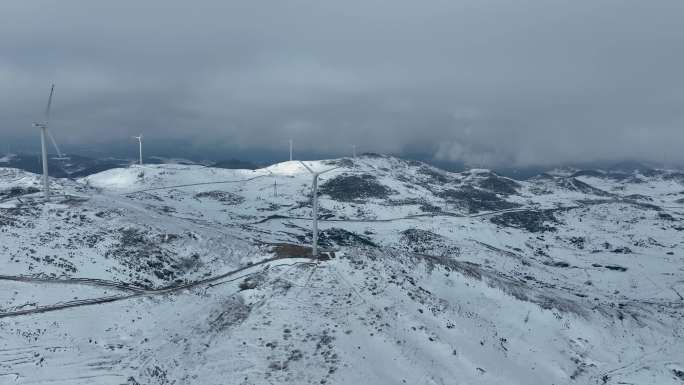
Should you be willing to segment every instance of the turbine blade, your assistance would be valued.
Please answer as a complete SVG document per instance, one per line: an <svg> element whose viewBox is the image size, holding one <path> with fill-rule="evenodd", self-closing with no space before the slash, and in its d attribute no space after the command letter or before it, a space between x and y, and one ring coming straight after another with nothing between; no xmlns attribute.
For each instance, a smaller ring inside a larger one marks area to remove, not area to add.
<svg viewBox="0 0 684 385"><path fill-rule="evenodd" d="M49 96L48 103L46 108L45 117L45 121L48 122L49 122L50 116L51 105L53 97L54 91L54 84L52 84Z"/></svg>
<svg viewBox="0 0 684 385"><path fill-rule="evenodd" d="M52 136L51 130L47 129L46 129L48 136L50 139L57 153L59 158L62 158L62 154L53 135Z"/></svg>
<svg viewBox="0 0 684 385"><path fill-rule="evenodd" d="M297 161L306 168L310 173L315 174L315 172L308 166L303 162L301 161Z"/></svg>

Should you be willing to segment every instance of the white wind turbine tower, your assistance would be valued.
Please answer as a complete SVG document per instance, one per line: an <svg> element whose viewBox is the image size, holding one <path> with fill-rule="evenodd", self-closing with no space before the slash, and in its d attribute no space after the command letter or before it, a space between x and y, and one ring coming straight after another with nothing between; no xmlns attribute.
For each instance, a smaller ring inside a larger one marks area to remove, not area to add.
<svg viewBox="0 0 684 385"><path fill-rule="evenodd" d="M311 168L301 161L299 161L312 175L313 179L312 182L312 204L313 210L312 217L312 256L314 257L318 256L318 197L317 193L318 189L318 177L322 174L326 173L335 169L339 168L339 166L334 167L323 171L315 172Z"/></svg>
<svg viewBox="0 0 684 385"><path fill-rule="evenodd" d="M139 165L143 165L142 150L142 143L143 135L142 133L138 136L133 136L133 138L137 139L139 143Z"/></svg>
<svg viewBox="0 0 684 385"><path fill-rule="evenodd" d="M42 122L34 122L33 126L41 129L41 142L42 164L43 172L42 179L44 196L46 200L50 198L50 191L48 173L47 146L46 143L46 135L49 135L56 150L57 150L59 158L62 159L62 155L58 148L54 139L48 129L51 105L54 93L54 84L52 84L46 109L45 116L45 120Z"/></svg>
<svg viewBox="0 0 684 385"><path fill-rule="evenodd" d="M289 139L289 160L292 161L293 159L293 140L291 139Z"/></svg>

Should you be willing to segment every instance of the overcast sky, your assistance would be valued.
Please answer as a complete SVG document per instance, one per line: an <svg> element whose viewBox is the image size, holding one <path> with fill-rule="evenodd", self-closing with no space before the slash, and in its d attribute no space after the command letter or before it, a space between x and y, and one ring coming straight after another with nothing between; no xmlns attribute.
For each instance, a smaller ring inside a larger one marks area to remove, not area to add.
<svg viewBox="0 0 684 385"><path fill-rule="evenodd" d="M199 1L161 0L71 1L3 0L0 4L0 142L35 135L29 123L41 118L51 81L57 83L52 126L61 143L82 144L121 140L141 131L149 138L165 136L184 140L196 148L211 147L268 149L284 147L291 136L300 148L340 154L356 143L360 151L428 154L438 159L489 165L539 165L600 160L684 161L684 0L538 0L386 0L291 0Z"/></svg>

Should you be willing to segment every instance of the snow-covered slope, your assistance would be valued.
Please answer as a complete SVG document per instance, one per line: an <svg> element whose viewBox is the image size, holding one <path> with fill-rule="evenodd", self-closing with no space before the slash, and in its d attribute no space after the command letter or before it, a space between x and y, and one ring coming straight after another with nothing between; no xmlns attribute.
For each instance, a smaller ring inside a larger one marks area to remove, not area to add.
<svg viewBox="0 0 684 385"><path fill-rule="evenodd" d="M453 174L416 162L383 156L307 162L315 170L340 167L320 177L321 241L326 254L324 260L310 260L311 176L298 162L287 162L256 170L229 170L190 165L152 165L110 170L75 181L53 180L58 196L48 203L39 200L39 176L11 169L0 169L0 317L0 383L207 384L398 384L553 384L684 383L684 344L681 335L684 286L684 178L674 170L630 175L592 171L545 174L527 181L514 181L483 169Z"/></svg>

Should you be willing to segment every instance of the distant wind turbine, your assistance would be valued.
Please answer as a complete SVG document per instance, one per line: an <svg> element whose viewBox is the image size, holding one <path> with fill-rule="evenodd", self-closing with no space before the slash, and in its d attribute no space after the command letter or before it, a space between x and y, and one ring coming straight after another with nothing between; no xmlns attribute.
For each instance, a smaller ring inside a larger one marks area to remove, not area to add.
<svg viewBox="0 0 684 385"><path fill-rule="evenodd" d="M291 139L289 139L289 160L292 161L293 159L293 140Z"/></svg>
<svg viewBox="0 0 684 385"><path fill-rule="evenodd" d="M42 179L44 196L46 200L50 198L50 192L47 155L46 134L50 137L53 145L57 151L59 158L57 159L64 159L50 131L48 130L52 101L54 93L54 84L52 84L45 113L45 120L42 122L34 122L33 127L41 128L41 144L42 166L43 172Z"/></svg>
<svg viewBox="0 0 684 385"><path fill-rule="evenodd" d="M312 218L312 256L318 256L318 193L317 195L318 187L318 178L320 175L339 168L339 166L334 167L323 171L315 172L308 166L304 162L299 161L312 175L313 178L312 183L312 195L313 193L312 202L313 209Z"/></svg>
<svg viewBox="0 0 684 385"><path fill-rule="evenodd" d="M133 138L137 139L139 143L139 165L143 165L142 150L142 143L143 135L142 133L138 136L133 136Z"/></svg>

